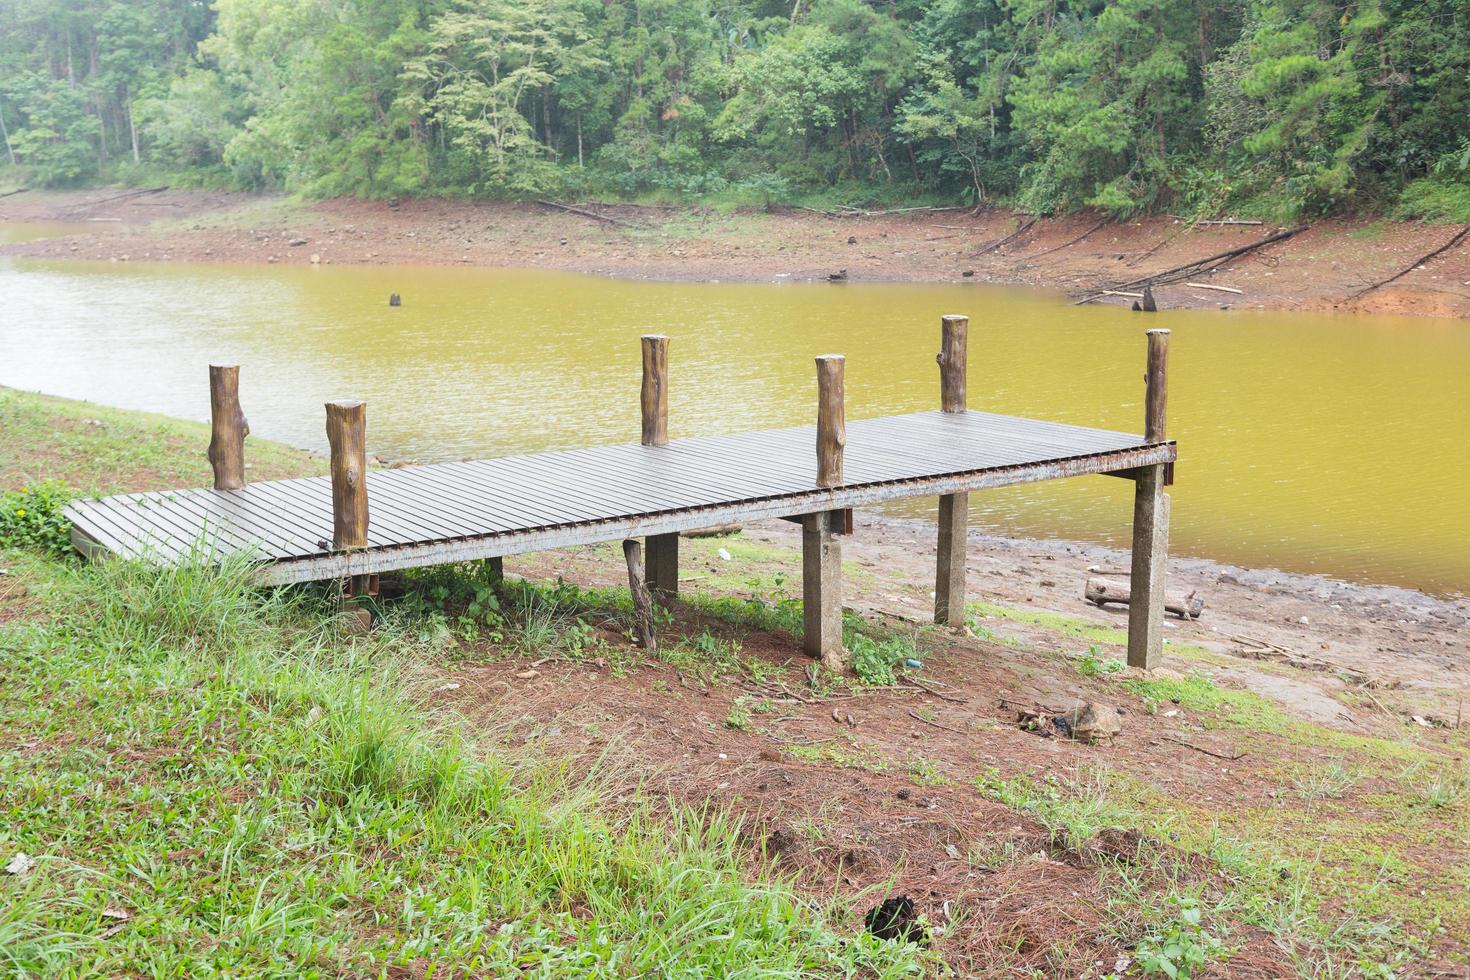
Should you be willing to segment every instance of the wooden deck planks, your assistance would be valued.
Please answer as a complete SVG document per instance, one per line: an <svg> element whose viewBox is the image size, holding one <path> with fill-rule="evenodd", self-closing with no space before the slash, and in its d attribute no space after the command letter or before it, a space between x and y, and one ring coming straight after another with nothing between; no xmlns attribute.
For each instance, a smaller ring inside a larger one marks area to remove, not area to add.
<svg viewBox="0 0 1470 980"><path fill-rule="evenodd" d="M951 489L1124 469L1174 459L1173 443L1147 444L1141 436L980 412L929 412L848 422L843 485L830 490L816 487L815 429L808 426L685 439L658 446L627 444L372 471L367 479L370 514L368 548L349 557L330 552L333 526L329 477L255 483L234 491L194 489L75 501L66 512L76 526L113 554L167 561L180 560L202 542L216 554L245 551L268 563L301 566L268 573L275 580L300 580L340 564L354 572L427 564L435 554L491 556L500 539L530 540L526 535L556 529L582 529L555 537L563 543L604 541L640 526L697 526L701 514L798 514L821 508L934 494L941 482ZM437 549L440 544L480 541L484 546Z"/></svg>

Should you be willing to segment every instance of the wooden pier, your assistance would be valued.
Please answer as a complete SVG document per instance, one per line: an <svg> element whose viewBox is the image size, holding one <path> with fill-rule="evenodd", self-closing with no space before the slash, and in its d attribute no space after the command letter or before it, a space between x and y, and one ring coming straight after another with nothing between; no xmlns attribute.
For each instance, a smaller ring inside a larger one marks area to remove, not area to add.
<svg viewBox="0 0 1470 980"><path fill-rule="evenodd" d="M668 337L643 337L642 442L370 471L366 465L366 407L360 402L327 403L331 476L244 484L243 445L248 426L238 404L238 370L211 368L215 488L128 494L73 502L67 509L74 545L87 556L113 555L164 563L245 552L258 561L261 582L275 584L339 578L350 592L370 591L382 572L601 542L645 538L649 590L665 600L677 593L679 532L768 518L786 518L803 523L804 648L836 669L845 663L841 643L841 536L851 531L851 509L923 495L940 497L935 621L963 629L968 493L991 488L1089 474L1124 476L1136 483L1128 661L1149 668L1160 658L1169 503L1166 493L1177 448L1164 431L1168 331L1150 330L1143 436L969 410L964 392L968 318L950 315L942 320L940 410L846 422L843 393L844 360L837 354L818 357L817 425L676 440L667 439ZM642 575L642 556L632 547L628 565Z"/></svg>

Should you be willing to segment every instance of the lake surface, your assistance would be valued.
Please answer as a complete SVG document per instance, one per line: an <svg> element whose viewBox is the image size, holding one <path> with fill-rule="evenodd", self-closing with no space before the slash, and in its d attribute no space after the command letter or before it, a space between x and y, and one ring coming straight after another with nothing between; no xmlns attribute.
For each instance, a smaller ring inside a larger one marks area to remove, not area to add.
<svg viewBox="0 0 1470 980"><path fill-rule="evenodd" d="M200 420L208 418L207 363L240 363L242 400L254 435L324 450L323 401L359 397L369 404L369 451L386 458L431 461L638 439L639 334L671 334L671 432L676 437L811 422L815 414L814 354L846 353L849 419L938 407L938 317L949 312L971 315L969 391L974 408L1130 431L1142 428L1145 328L1171 327L1170 434L1180 441L1171 543L1173 552L1455 594L1470 594L1470 324L1447 320L1241 312L1166 312L1149 317L1114 308L1071 306L1057 296L971 285L675 284L612 280L533 270L0 261L0 384ZM1127 544L1132 485L1090 477L972 495L973 521L988 532ZM402 308L387 307L390 290L403 294ZM904 512L929 515L928 503Z"/></svg>

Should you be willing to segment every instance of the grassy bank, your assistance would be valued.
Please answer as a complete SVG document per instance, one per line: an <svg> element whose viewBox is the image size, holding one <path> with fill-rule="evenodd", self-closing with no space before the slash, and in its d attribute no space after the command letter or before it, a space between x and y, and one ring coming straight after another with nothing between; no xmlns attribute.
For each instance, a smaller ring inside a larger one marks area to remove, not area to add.
<svg viewBox="0 0 1470 980"><path fill-rule="evenodd" d="M426 659L438 651L432 635L386 623L367 638L341 634L331 602L312 588L261 593L248 584L245 568L157 570L121 563L85 567L59 554L10 547L0 550L5 610L0 627L0 855L17 873L0 875L0 974L21 976L94 975L684 975L913 974L925 958L915 947L851 933L844 907L809 904L752 858L736 822L724 815L607 796L599 772L575 778L527 750L508 752L424 707ZM203 427L0 390L0 425L9 435L0 454L0 475L11 490L56 475L91 491L203 479ZM278 447L251 446L257 473L282 474L316 470L316 460Z"/></svg>
<svg viewBox="0 0 1470 980"><path fill-rule="evenodd" d="M241 566L217 571L78 564L47 517L68 491L45 476L91 492L207 482L206 427L0 389L0 475L0 869L0 975L723 976L1108 976L1391 978L1458 974L1470 956L1470 779L1464 730L1412 718L1414 696L1386 674L1370 683L1324 681L1320 690L1354 713L1344 725L1307 720L1271 691L1300 692L1314 677L1302 668L1232 657L1210 638L1216 624L1172 624L1168 665L1148 676L1124 668L1121 619L1045 600L1010 567L971 605L966 637L864 608L871 600L901 612L905 590L927 607L930 565L871 528L853 539L843 567L850 589L845 634L861 679L821 674L798 652L797 545L761 531L683 543L684 601L662 615L657 653L634 645L619 550L609 545L517 558L503 583L468 565L425 570L398 578L369 635L347 633L325 588L252 589ZM1102 746L1041 737L1016 723L1016 705L1115 704L1125 733ZM933 950L875 939L862 930L862 911L890 893L912 894L933 926ZM248 452L256 477L320 472L319 459L252 440ZM1262 592L1253 632L1282 617Z"/></svg>

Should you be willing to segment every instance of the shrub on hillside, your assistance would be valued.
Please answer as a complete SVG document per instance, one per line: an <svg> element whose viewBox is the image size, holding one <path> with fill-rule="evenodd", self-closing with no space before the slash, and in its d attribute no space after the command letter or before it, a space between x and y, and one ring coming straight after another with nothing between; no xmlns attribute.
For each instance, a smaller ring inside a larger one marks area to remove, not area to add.
<svg viewBox="0 0 1470 980"><path fill-rule="evenodd" d="M62 514L62 508L73 496L71 489L57 481L45 481L37 485L0 492L0 547L24 548L59 555L67 555L71 549L69 536L70 524Z"/></svg>

